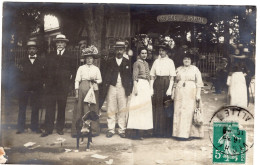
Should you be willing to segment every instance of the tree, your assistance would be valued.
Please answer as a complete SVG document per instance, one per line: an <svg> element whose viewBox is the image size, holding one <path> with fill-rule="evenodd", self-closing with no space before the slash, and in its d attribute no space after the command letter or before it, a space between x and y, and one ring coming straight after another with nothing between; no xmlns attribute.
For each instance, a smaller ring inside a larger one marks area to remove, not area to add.
<svg viewBox="0 0 260 165"><path fill-rule="evenodd" d="M88 35L89 43L96 46L98 49L100 53L101 50L101 44L103 27L104 19L104 4L94 4L96 5L90 4L88 4L84 6L84 20L86 25ZM101 65L100 64L100 60L96 61L97 66Z"/></svg>

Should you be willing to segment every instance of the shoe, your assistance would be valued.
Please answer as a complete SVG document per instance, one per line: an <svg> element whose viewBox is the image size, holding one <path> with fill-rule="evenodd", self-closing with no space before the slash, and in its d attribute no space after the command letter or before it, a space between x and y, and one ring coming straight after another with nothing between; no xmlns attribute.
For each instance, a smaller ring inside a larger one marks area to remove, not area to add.
<svg viewBox="0 0 260 165"><path fill-rule="evenodd" d="M21 131L19 130L15 133L18 134L24 133L24 131Z"/></svg>
<svg viewBox="0 0 260 165"><path fill-rule="evenodd" d="M114 134L111 132L107 132L106 136L107 138L111 138Z"/></svg>
<svg viewBox="0 0 260 165"><path fill-rule="evenodd" d="M41 134L40 138L41 137L45 137L49 135L49 134L53 134L52 133L45 131Z"/></svg>
<svg viewBox="0 0 260 165"><path fill-rule="evenodd" d="M60 135L64 135L64 132L61 130L57 130L57 133Z"/></svg>
<svg viewBox="0 0 260 165"><path fill-rule="evenodd" d="M126 137L125 133L121 133L118 135L122 138L126 138Z"/></svg>

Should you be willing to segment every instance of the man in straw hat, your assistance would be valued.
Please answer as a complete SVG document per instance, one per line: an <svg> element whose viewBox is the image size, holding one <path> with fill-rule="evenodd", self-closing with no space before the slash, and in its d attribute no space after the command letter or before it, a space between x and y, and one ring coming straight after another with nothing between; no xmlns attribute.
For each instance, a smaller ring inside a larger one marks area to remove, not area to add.
<svg viewBox="0 0 260 165"><path fill-rule="evenodd" d="M76 70L76 61L75 59L66 48L66 45L69 41L64 34L58 34L54 40L56 43L56 51L52 52L47 58L46 71L46 98L47 100L45 120L45 129L41 136L42 137L47 136L53 132L54 126L56 107L56 102L58 105L58 111L56 123L56 130L59 135L64 135L63 130L65 123L65 112L67 97L69 91L69 87L73 82L75 76Z"/></svg>
<svg viewBox="0 0 260 165"><path fill-rule="evenodd" d="M108 131L106 135L109 139L110 138L115 134L115 130L116 120L117 119L119 127L119 128L118 132L121 138L125 138L125 134L127 114L127 104L128 96L131 94L133 85L132 82L132 75L130 67L130 61L124 57L123 56L123 55L125 51L125 42L119 41L114 46L116 54L116 57L109 60L107 64L110 68L107 69L104 80L105 87L106 87L108 91L107 96L108 107L107 111L108 117L107 121L108 123Z"/></svg>
<svg viewBox="0 0 260 165"><path fill-rule="evenodd" d="M19 110L17 128L17 134L23 133L25 128L26 114L26 109L29 97L31 101L30 101L32 109L31 116L31 124L30 128L33 132L40 133L39 128L39 114L40 102L42 93L43 85L44 83L42 74L44 71L44 63L43 59L39 57L37 53L38 49L36 48L38 47L36 42L34 41L28 41L27 44L28 54L20 63L21 73L20 78L21 82L19 85L20 89L19 94Z"/></svg>

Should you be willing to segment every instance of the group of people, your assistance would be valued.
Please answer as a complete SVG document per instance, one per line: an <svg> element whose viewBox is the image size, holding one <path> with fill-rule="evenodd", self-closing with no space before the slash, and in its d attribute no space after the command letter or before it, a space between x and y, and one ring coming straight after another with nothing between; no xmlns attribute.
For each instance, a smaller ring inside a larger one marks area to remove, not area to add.
<svg viewBox="0 0 260 165"><path fill-rule="evenodd" d="M63 130L65 126L65 111L70 84L75 80L76 65L76 61L74 57L73 58L66 48L68 40L65 35L59 34L54 40L56 43L56 51L48 55L45 59L41 58L39 54L37 54L39 45L34 41L27 41L28 56L24 57L19 64L20 73L19 76L19 110L17 128L17 134L23 133L25 131L26 113L26 107L30 98L30 104L32 108L31 119L31 128L30 128L32 132L41 133L41 138L53 133L55 120L56 110L56 103L58 108L56 123L56 129L59 136L64 134ZM39 110L41 106L42 101L43 91L45 96L46 109L44 127L43 131L40 130L39 125Z"/></svg>
<svg viewBox="0 0 260 165"><path fill-rule="evenodd" d="M147 50L144 46L137 49L137 60L132 64L125 56L125 42L119 41L114 45L115 53L113 58L108 59L104 73L101 74L100 69L94 65L94 60L100 57L100 53L94 45L82 49L81 57L87 62L76 69L76 60L69 53L66 49L66 44L68 40L65 35L59 34L55 39L57 51L47 56L45 63L37 54L37 45L35 41L30 41L27 43L28 49L28 55L20 64L22 79L19 103L18 126L17 134L24 132L26 108L29 97L31 98L32 113L31 116L31 130L41 134L41 138L53 133L54 128L56 108L56 103L58 112L56 122L56 129L58 134L62 136L65 123L65 111L69 89L69 84L74 83L76 98L75 106L73 111L72 132L72 136L76 131L75 124L77 120L81 119L83 115L90 111L93 111L99 114L99 90L102 85L102 94L105 94L107 103L107 124L108 130L106 134L106 138L111 138L116 132L116 122L119 126L118 133L121 138L127 137L126 130L135 130L137 138L142 138L143 133L147 130L153 130L153 136L158 137L175 137L183 139L187 139L191 137L204 137L203 126L194 125L193 120L194 110L201 105L201 89L204 85L202 79L201 72L196 66L192 65L194 59L192 55L188 53L183 55L183 65L176 68L173 60L168 57L168 53L171 49L165 44L157 45L159 55L150 68L146 60L147 56ZM241 97L247 97L248 83L246 77L251 73L245 71L246 67L240 62L236 65L232 65L233 70L226 79L222 79L229 87L229 94L231 97L231 105L236 104L247 107L247 99L243 98L244 102L241 101ZM46 104L46 112L43 132L39 128L39 112L41 91L45 88ZM94 97L95 103L90 102L86 99L91 90ZM99 128L99 123L97 123L97 131Z"/></svg>
<svg viewBox="0 0 260 165"><path fill-rule="evenodd" d="M228 100L228 104L236 106L244 107L244 108L248 107L250 99L250 92L252 95L252 90L250 85L253 75L254 77L255 71L255 65L253 61L249 58L249 52L248 48L240 47L239 47L235 45L234 47L234 51L230 54L230 58L222 58L221 61L220 65L216 68L216 75L213 81L213 85L215 86L215 93L217 94L221 94L221 91L224 90L227 92ZM231 61L232 58L232 63Z"/></svg>
<svg viewBox="0 0 260 165"><path fill-rule="evenodd" d="M100 58L100 54L96 47L92 45L81 49L81 58L86 62L77 69L77 61L66 49L66 45L69 40L62 34L58 34L54 40L56 43L56 51L47 56L45 60L38 56L38 44L34 41L27 41L28 55L20 63L19 67L21 72L20 77L19 108L17 130L17 134L23 133L25 129L26 109L29 98L32 109L31 118L31 130L37 133L41 133L41 138L53 133L57 106L56 132L60 135L64 134L63 130L65 125L65 112L68 93L70 89L70 84L74 84L76 99L75 106L73 111L72 130L71 132L72 136L76 135L76 121L89 111L93 111L99 115L100 103L103 104L99 96L99 89L101 86L101 93L106 96L107 106L107 122L108 130L105 137L111 138L116 132L116 122L119 126L118 133L120 137L126 138L126 129L135 130L137 138L141 138L146 130L153 130L153 136L158 137L169 137L173 136L178 138L185 139L192 137L204 137L203 126L193 125L193 116L195 108L200 108L201 98L201 89L203 85L201 73L197 67L192 64L194 56L188 53L183 55L182 65L176 68L173 60L167 55L170 49L166 44L156 45L160 56L153 62L151 68L146 60L148 51L144 46L137 49L137 59L132 66L130 59L126 57L126 45L124 41L119 41L114 45L115 53L114 57L106 61L106 67L102 75L99 68L93 64L95 59ZM248 88L252 75L254 75L254 65L250 64L253 69L248 68L248 63L240 59L244 56L237 56L236 61L229 67L227 59L223 58L223 66L217 68L217 72L215 84L216 94L220 93L224 83L228 85L228 95L230 98L230 105L235 105L247 107L249 93ZM39 129L39 109L41 105L42 94L43 90L46 100L46 111L43 131ZM90 90L93 93L95 102L90 102L85 98L89 96ZM95 123L94 133L98 135L100 130L99 121ZM240 53L235 51L235 55Z"/></svg>
<svg viewBox="0 0 260 165"><path fill-rule="evenodd" d="M82 54L86 60L86 64L79 67L76 76L75 82L76 96L78 99L77 105L74 110L74 114L72 128L72 135L75 130L75 122L89 111L94 111L99 114L98 103L91 104L85 100L91 88L94 88L96 100L98 100L98 84L103 84L103 90L105 91L107 104L107 122L108 130L106 134L106 138L111 138L116 132L115 126L117 122L119 127L118 133L121 138L126 138L126 129L136 130L136 137L141 139L145 130L149 130L153 129L153 135L157 137L170 137L172 136L186 139L192 137L203 137L203 126L196 126L192 124L193 114L197 104L201 100L200 93L203 84L201 74L197 66L191 65L192 59L192 55L187 55L183 57L183 66L176 68L173 61L168 57L167 53L170 49L167 45L163 44L156 46L159 50L159 57L154 62L151 69L146 61L147 55L147 49L144 47L138 47L138 56L136 61L132 67L130 61L124 57L125 51L125 42L119 41L114 45L115 51L115 56L107 61L106 70L102 77L99 68L93 65L94 58L98 58L98 50L93 46L88 47ZM167 98L174 100L174 105L170 105L171 116L166 110L170 107L164 106Z"/></svg>

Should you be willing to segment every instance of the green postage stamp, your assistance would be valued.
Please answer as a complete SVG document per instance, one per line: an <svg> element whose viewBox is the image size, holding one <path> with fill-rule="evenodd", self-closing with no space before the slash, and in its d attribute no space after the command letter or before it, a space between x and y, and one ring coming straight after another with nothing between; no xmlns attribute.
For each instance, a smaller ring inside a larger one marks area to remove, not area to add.
<svg viewBox="0 0 260 165"><path fill-rule="evenodd" d="M247 159L246 153L249 149L253 147L253 126L254 118L252 114L247 110L243 108L235 106L224 106L214 113L213 117L211 118L210 123L209 131L210 139L213 145L212 160L213 163L236 163L245 164Z"/></svg>
<svg viewBox="0 0 260 165"><path fill-rule="evenodd" d="M245 163L246 156L245 158L245 156L247 148L248 147L246 143L246 134L245 130L239 130L239 126L238 123L226 122L215 122L213 125L213 162L217 162L221 163L224 162Z"/></svg>

